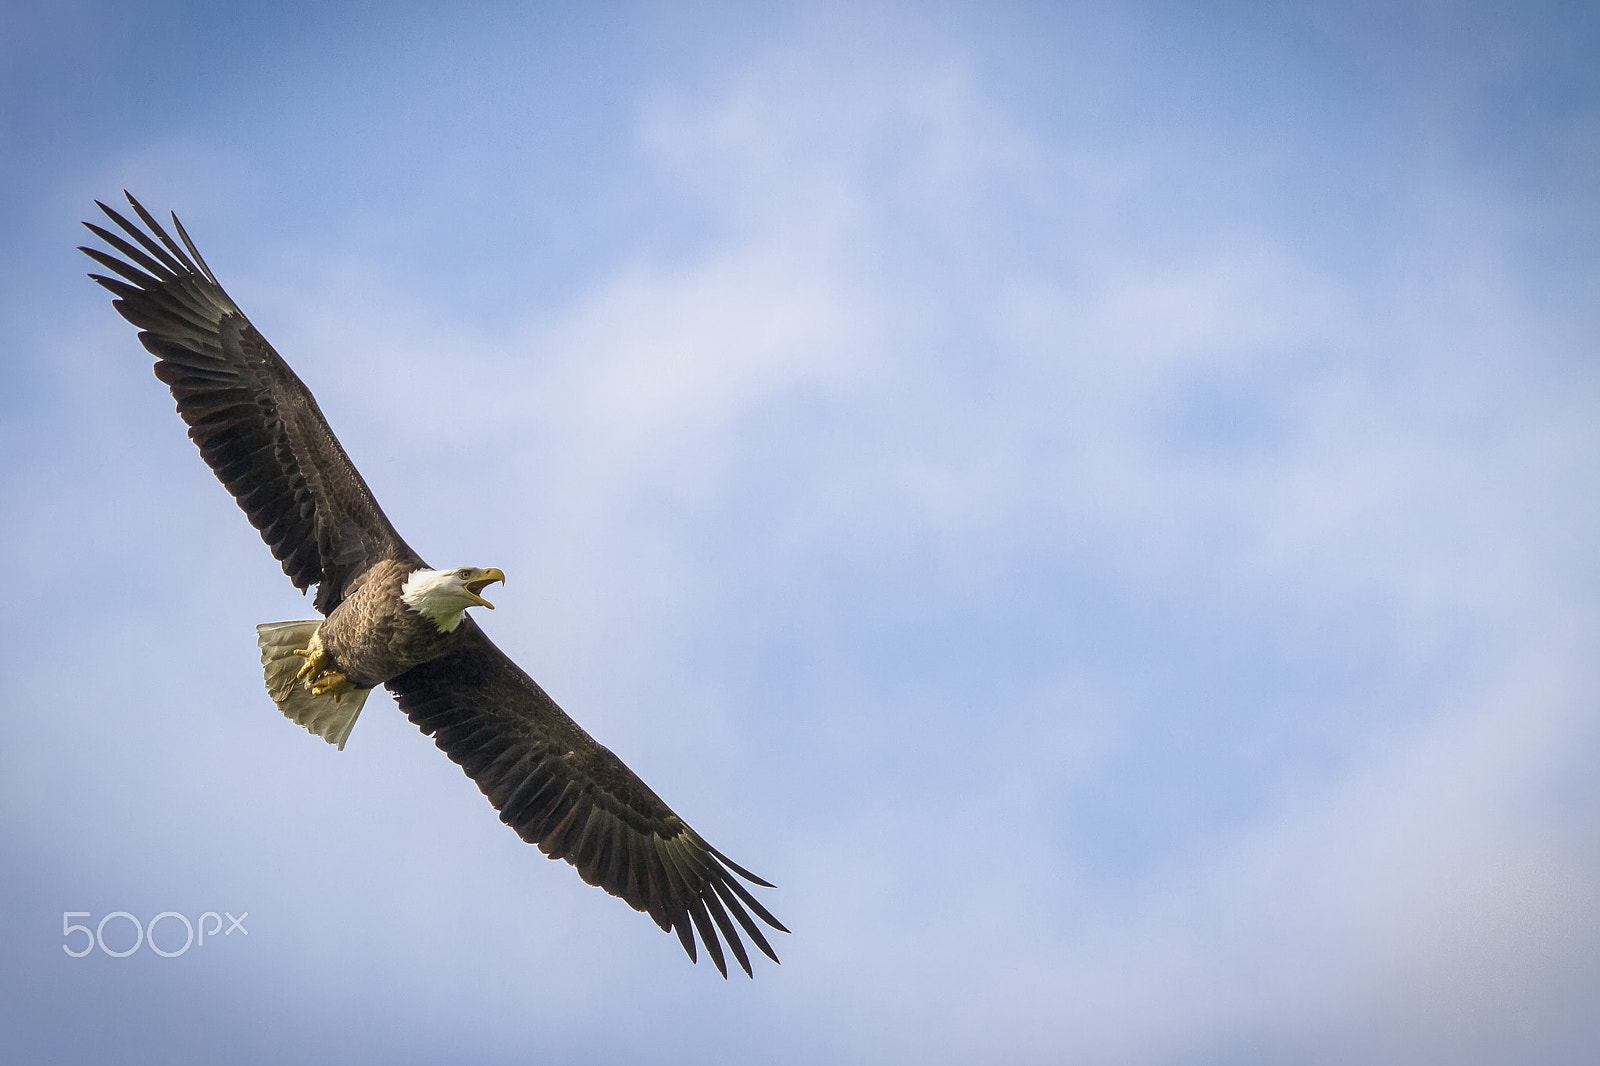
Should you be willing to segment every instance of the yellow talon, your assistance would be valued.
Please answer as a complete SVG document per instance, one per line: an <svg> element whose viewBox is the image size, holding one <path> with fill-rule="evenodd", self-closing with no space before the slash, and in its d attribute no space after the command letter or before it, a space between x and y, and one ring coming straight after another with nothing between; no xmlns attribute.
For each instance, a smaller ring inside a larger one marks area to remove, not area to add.
<svg viewBox="0 0 1600 1066"><path fill-rule="evenodd" d="M319 696L327 694L333 695L335 702L339 702L344 694L353 687L342 673L332 670L321 673L311 691L312 696Z"/></svg>
<svg viewBox="0 0 1600 1066"><path fill-rule="evenodd" d="M296 675L296 681L305 681L308 687L312 685L320 674L324 672L328 659L326 652L320 648L311 649L294 649L294 654L306 658L305 662Z"/></svg>

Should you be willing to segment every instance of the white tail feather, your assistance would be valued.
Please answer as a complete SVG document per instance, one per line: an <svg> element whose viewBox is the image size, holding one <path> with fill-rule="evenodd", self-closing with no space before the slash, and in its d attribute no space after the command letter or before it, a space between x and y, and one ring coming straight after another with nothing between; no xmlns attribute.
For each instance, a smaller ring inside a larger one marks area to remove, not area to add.
<svg viewBox="0 0 1600 1066"><path fill-rule="evenodd" d="M336 698L332 693L315 697L296 677L306 660L294 651L310 648L320 626L320 619L260 624L256 627L267 691L285 716L342 750L371 689L353 688Z"/></svg>

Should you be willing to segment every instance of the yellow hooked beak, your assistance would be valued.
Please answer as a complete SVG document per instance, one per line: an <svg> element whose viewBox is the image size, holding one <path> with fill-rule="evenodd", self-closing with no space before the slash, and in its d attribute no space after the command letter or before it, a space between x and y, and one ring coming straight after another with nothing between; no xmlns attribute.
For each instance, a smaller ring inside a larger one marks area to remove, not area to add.
<svg viewBox="0 0 1600 1066"><path fill-rule="evenodd" d="M469 596L475 600L477 605L490 609L494 609L494 605L481 596L482 590L489 584L496 582L505 583L505 574L498 568L491 568L475 571L477 576L465 582L464 587Z"/></svg>

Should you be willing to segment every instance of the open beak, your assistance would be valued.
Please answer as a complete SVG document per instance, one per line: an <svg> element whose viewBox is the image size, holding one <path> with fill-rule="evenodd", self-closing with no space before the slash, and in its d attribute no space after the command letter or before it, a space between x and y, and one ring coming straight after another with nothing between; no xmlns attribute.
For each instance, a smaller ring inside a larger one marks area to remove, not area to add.
<svg viewBox="0 0 1600 1066"><path fill-rule="evenodd" d="M505 583L505 575L499 568L490 568L478 571L479 577L465 583L464 587L468 594L473 597L477 605L490 609L494 609L494 605L481 596L482 590L488 585L495 582Z"/></svg>

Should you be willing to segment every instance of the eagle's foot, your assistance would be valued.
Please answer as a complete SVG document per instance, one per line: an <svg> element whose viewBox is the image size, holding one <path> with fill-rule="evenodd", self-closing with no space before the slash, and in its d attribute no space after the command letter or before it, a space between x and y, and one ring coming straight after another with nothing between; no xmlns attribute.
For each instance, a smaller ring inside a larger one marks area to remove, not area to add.
<svg viewBox="0 0 1600 1066"><path fill-rule="evenodd" d="M308 688L312 687L316 680L325 670L330 659L327 654L322 648L310 648L306 649L294 649L294 654L307 659L295 676L297 681L304 681Z"/></svg>
<svg viewBox="0 0 1600 1066"><path fill-rule="evenodd" d="M312 696L333 695L336 703L340 701L343 695L356 689L341 672L334 670L325 670L317 677L311 691Z"/></svg>

